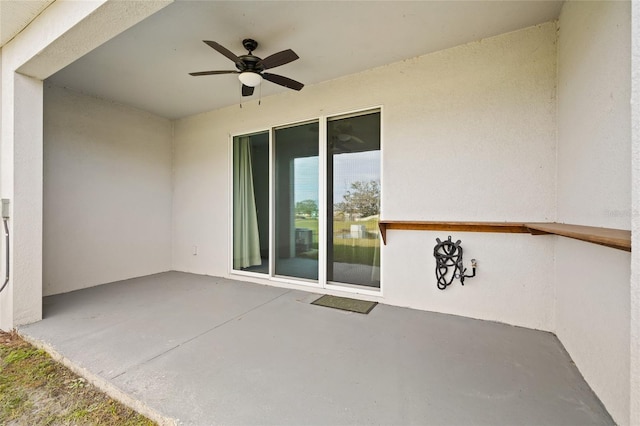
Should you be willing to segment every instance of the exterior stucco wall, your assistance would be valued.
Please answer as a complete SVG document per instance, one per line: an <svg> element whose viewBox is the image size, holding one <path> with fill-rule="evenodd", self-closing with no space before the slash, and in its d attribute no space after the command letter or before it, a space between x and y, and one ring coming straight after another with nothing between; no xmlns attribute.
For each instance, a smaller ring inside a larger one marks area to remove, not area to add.
<svg viewBox="0 0 640 426"><path fill-rule="evenodd" d="M44 213L43 290L45 295L60 293L109 282L166 271L171 267L171 153L172 125L169 120L122 105L79 94L62 88L46 86L44 100Z"/></svg>
<svg viewBox="0 0 640 426"><path fill-rule="evenodd" d="M277 125L379 105L383 106L382 218L402 220L551 221L555 219L555 125L556 23L548 23L360 73L262 100L261 107L252 102L186 118L175 122L173 269L219 276L229 276L230 182L229 135L265 129ZM463 240L467 261L475 256L480 264L478 275L463 288L458 284L444 291L437 291L432 253L436 235L445 239L449 233L389 231L388 245L382 248L384 303L463 315L548 330L553 326L553 238L518 235L459 233L452 236ZM193 255L193 246L198 245L198 255Z"/></svg>
<svg viewBox="0 0 640 426"><path fill-rule="evenodd" d="M631 117L632 135L632 247L640 247L640 2L633 2L631 6L632 10L631 38L632 42L632 74L631 78L632 90L632 113ZM636 425L640 424L640 250L634 250L632 254L632 272L630 294L631 322L630 333L630 424Z"/></svg>
<svg viewBox="0 0 640 426"><path fill-rule="evenodd" d="M12 323L13 310L12 307L12 300L7 297L0 297L0 329L4 329L8 325ZM2 191L3 180L2 169L4 162L2 158L5 154L3 149L1 149L2 145L3 123L3 113L2 115L3 107L2 96L4 84L0 81L0 191ZM3 59L2 48L0 48L0 79L2 78L3 72ZM7 247L3 244L0 250L0 256L5 259Z"/></svg>
<svg viewBox="0 0 640 426"><path fill-rule="evenodd" d="M558 222L624 229L631 229L631 197L630 48L630 2L568 2L563 7L559 22L558 63ZM556 244L557 298L556 302L557 334L587 381L619 424L629 424L629 375L630 315L629 292L631 254L558 237Z"/></svg>

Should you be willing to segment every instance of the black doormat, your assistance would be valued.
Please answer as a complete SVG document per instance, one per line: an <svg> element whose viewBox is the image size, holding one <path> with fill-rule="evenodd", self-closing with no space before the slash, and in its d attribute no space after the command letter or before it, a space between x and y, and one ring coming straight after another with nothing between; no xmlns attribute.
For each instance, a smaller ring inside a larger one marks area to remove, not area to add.
<svg viewBox="0 0 640 426"><path fill-rule="evenodd" d="M311 303L315 305L339 309L364 314L368 314L377 304L377 302L373 302L341 297L328 295L324 295Z"/></svg>

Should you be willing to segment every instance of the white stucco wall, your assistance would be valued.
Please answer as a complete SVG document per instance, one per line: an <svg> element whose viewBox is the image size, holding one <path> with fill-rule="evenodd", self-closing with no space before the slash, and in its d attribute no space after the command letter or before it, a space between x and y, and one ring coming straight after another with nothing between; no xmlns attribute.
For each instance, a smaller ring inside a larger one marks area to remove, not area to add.
<svg viewBox="0 0 640 426"><path fill-rule="evenodd" d="M553 22L371 70L265 99L260 107L253 102L182 119L175 123L173 269L219 276L228 276L230 212L229 134L255 131L276 125L378 105L383 106L383 218L400 220L551 221L555 219L555 124L556 26ZM452 237L462 239L468 258L477 257L480 265L478 276L462 289L458 283L444 292L436 289L432 252L436 236L447 238L448 232L390 231L383 252L383 302L504 322L546 330L553 329L553 238L524 235L456 233ZM193 256L193 246L198 245L198 255Z"/></svg>
<svg viewBox="0 0 640 426"><path fill-rule="evenodd" d="M45 296L95 285L169 270L171 266L171 206L172 125L169 120L133 108L87 96L53 86L46 86L44 100L44 215L43 288Z"/></svg>
<svg viewBox="0 0 640 426"><path fill-rule="evenodd" d="M633 1L632 6L632 76L631 80L632 84L632 194L632 247L640 247L640 3ZM632 253L632 274L630 288L631 327L630 334L630 424L636 425L640 424L640 251L635 249Z"/></svg>
<svg viewBox="0 0 640 426"><path fill-rule="evenodd" d="M631 216L630 69L630 2L568 2L563 7L559 22L558 63L558 222L626 229L630 229ZM629 301L630 253L559 238L556 243L557 297L556 306L557 334L587 381L619 424L629 424L629 360L630 306Z"/></svg>
<svg viewBox="0 0 640 426"><path fill-rule="evenodd" d="M2 297L0 292L0 329L4 330L5 326L12 324L13 318L12 300L8 297ZM0 192L2 192L3 178L2 170L4 162L3 156L6 155L2 149L3 121L3 104L2 100L3 86L0 81ZM1 79L3 68L3 59L2 48L0 48L0 77ZM7 248L3 243L0 250L0 256L4 259L6 255L6 250Z"/></svg>
<svg viewBox="0 0 640 426"><path fill-rule="evenodd" d="M630 130L630 2L603 2L568 2L563 7L559 23L558 110L558 216L559 220L569 223L625 229L630 229L630 195L631 191Z"/></svg>
<svg viewBox="0 0 640 426"><path fill-rule="evenodd" d="M7 84L3 89L3 131L2 185L3 197L10 200L10 217L8 224L10 236L10 280L0 297L0 307L2 314L0 327L7 329L6 324L25 324L42 318L42 265L40 261L42 252L42 147L41 143L42 127L42 94L43 86L40 80L13 73L4 68L2 73L7 74L12 84ZM12 286L16 282L21 282L20 287Z"/></svg>

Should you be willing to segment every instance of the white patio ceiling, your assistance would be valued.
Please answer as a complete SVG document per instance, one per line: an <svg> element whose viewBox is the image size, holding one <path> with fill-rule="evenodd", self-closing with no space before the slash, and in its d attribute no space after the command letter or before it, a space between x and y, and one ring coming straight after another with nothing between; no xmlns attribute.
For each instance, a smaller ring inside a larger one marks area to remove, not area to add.
<svg viewBox="0 0 640 426"><path fill-rule="evenodd" d="M239 55L245 53L241 42L243 38L255 38L260 44L254 53L261 58L290 47L301 57L297 61L271 70L309 85L488 37L530 26L557 18L562 1L381 1L320 1L298 2L266 1L178 1L106 43L48 79L54 84L123 103L169 118L178 118L238 103L240 89L236 75L192 77L187 74L193 71L234 69L234 64L201 41L213 39ZM266 81L262 87L262 97L286 90Z"/></svg>

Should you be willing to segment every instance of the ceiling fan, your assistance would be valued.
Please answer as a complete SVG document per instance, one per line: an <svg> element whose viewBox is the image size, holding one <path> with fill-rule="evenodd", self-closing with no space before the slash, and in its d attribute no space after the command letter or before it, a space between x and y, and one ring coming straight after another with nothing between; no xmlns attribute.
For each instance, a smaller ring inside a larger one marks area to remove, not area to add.
<svg viewBox="0 0 640 426"><path fill-rule="evenodd" d="M238 74L239 79L242 83L242 96L251 96L256 86L260 85L263 79L288 88L299 91L305 86L302 83L280 75L264 72L265 70L281 66L299 59L298 55L291 49L284 50L262 59L251 53L258 47L258 42L252 39L243 39L243 47L250 52L246 55L237 56L229 50L214 41L202 40L208 45L218 52L234 62L237 70L226 70L193 72L188 74L195 76L229 74Z"/></svg>
<svg viewBox="0 0 640 426"><path fill-rule="evenodd" d="M353 126L349 121L345 122L341 120L340 122L331 122L332 125L329 130L331 135L335 137L341 142L353 142L361 144L366 142L360 138L355 136Z"/></svg>
<svg viewBox="0 0 640 426"><path fill-rule="evenodd" d="M327 124L327 135L329 142L329 148L332 153L347 153L358 152L362 148L358 146L366 144L365 140L362 139L354 134L354 130L351 122L341 119L337 121L329 121ZM318 135L319 123L316 123L308 127L308 130L316 135Z"/></svg>

